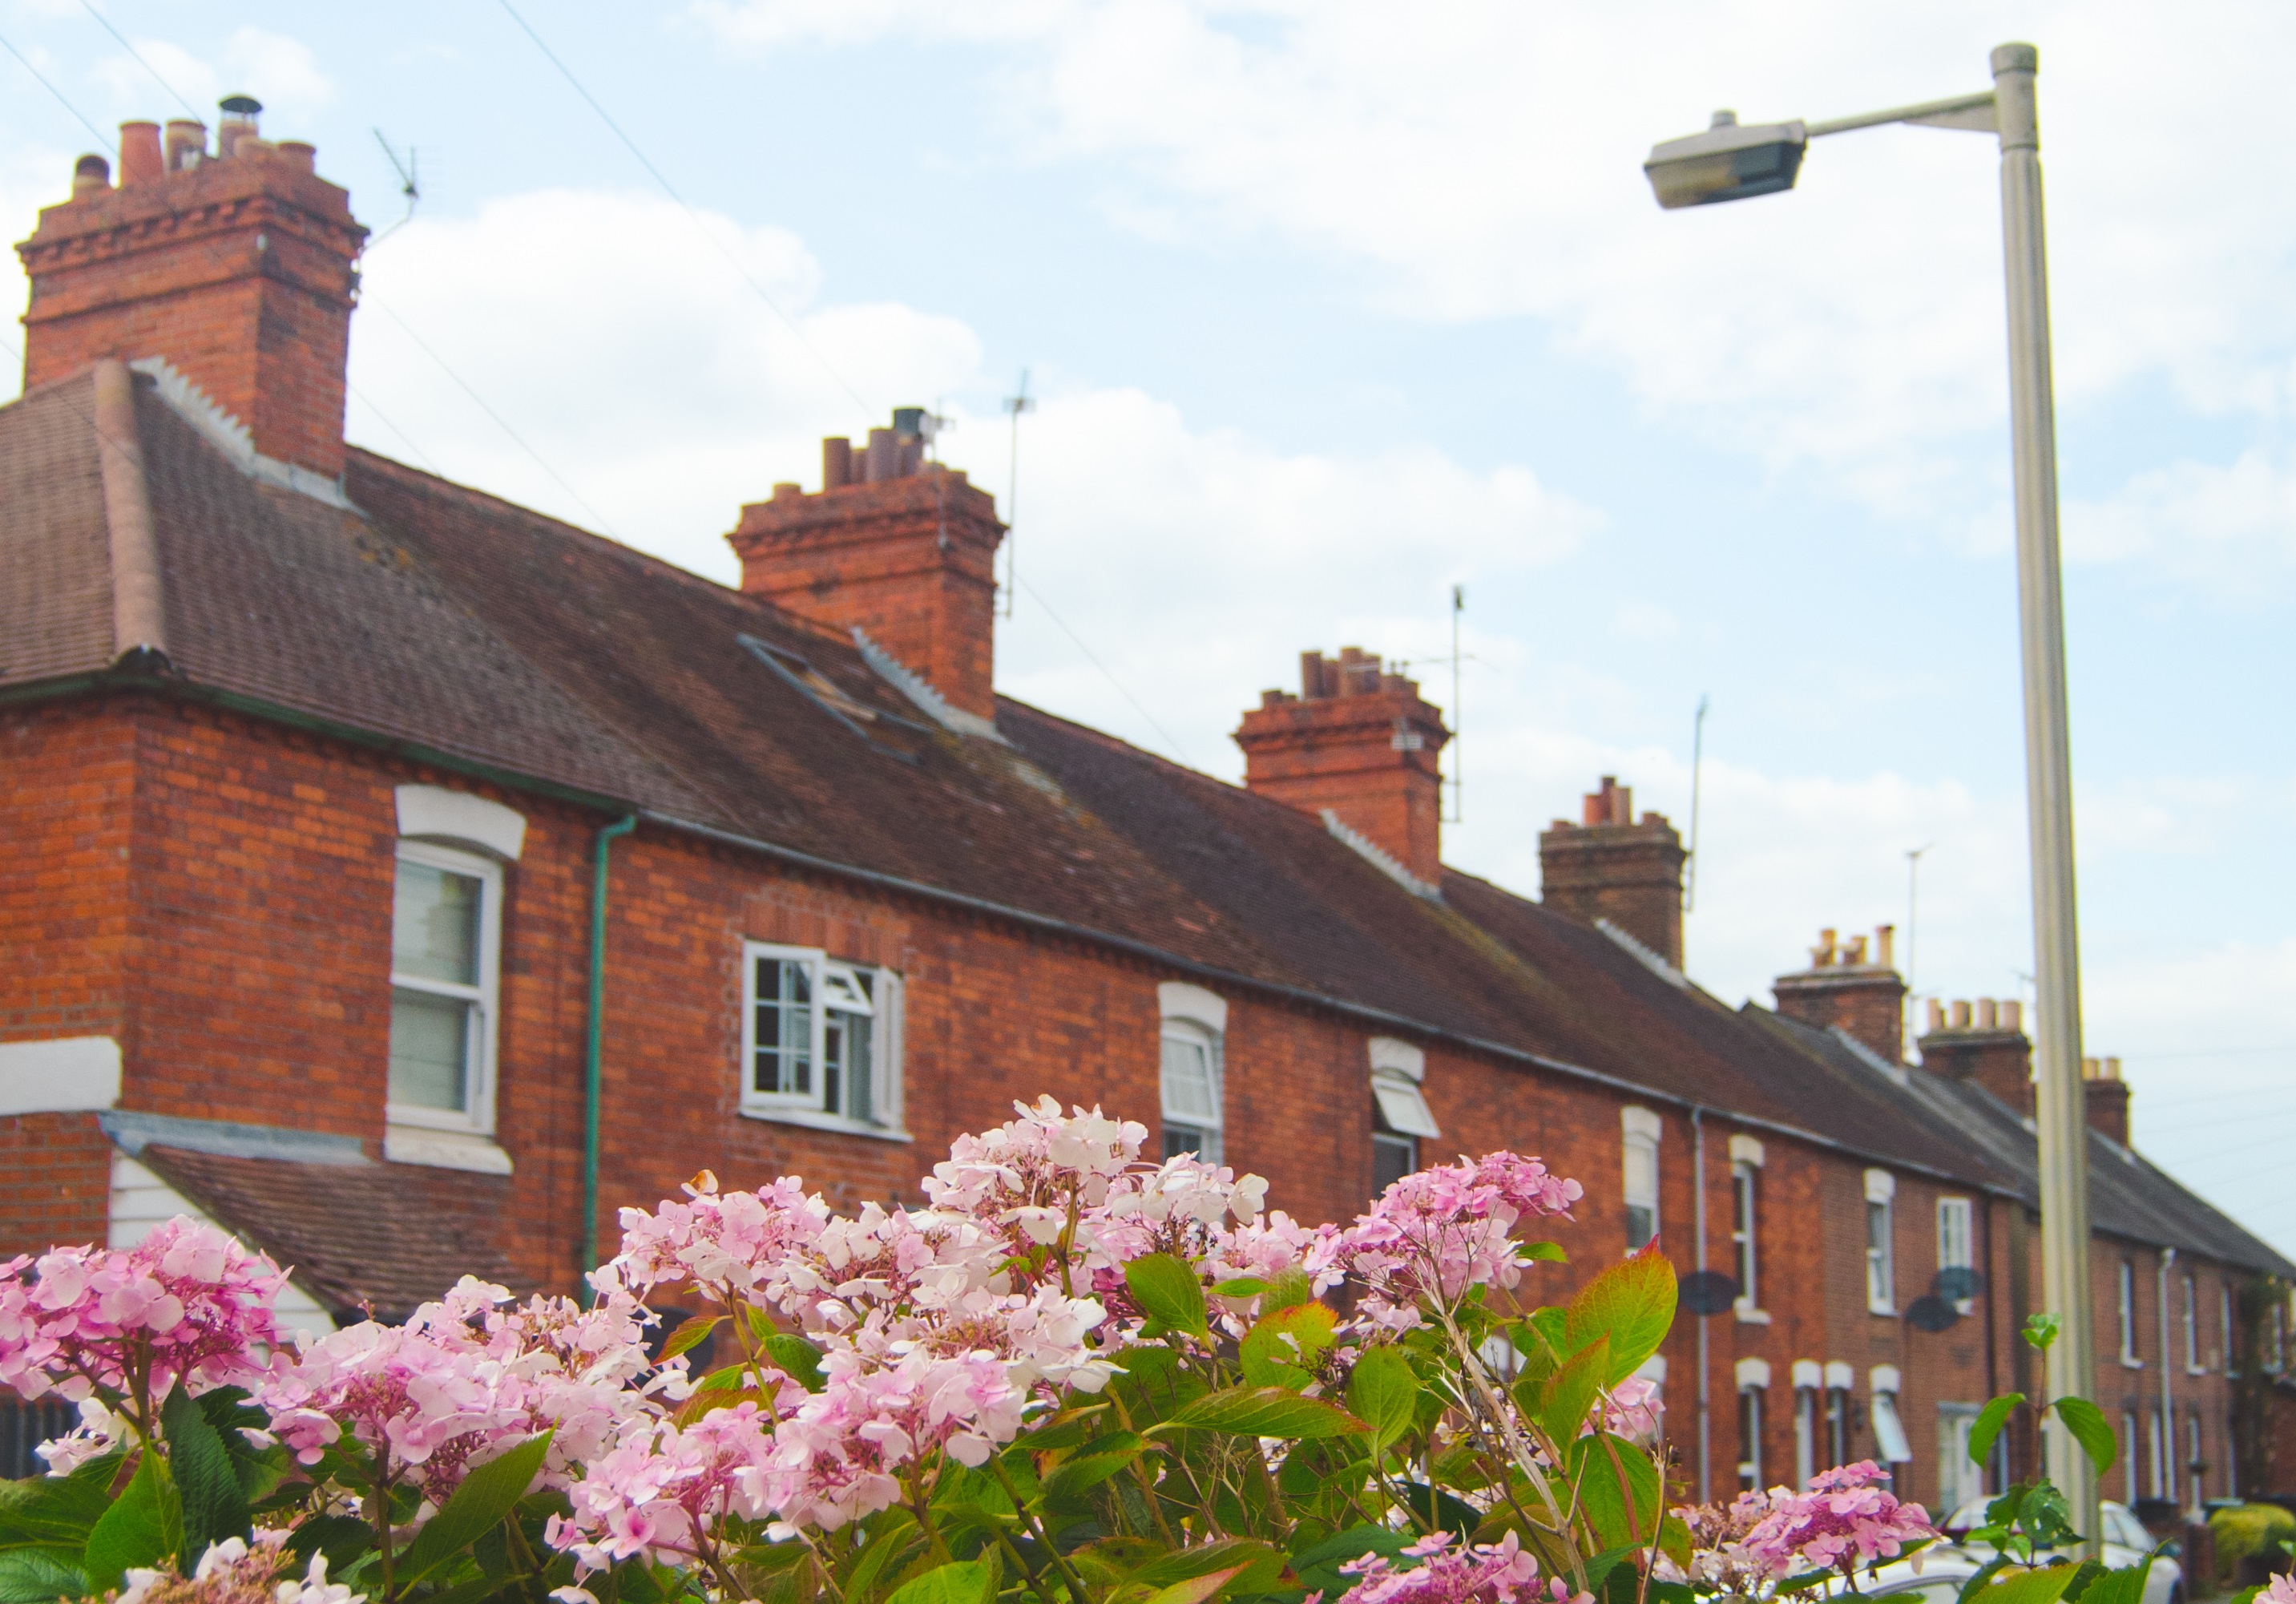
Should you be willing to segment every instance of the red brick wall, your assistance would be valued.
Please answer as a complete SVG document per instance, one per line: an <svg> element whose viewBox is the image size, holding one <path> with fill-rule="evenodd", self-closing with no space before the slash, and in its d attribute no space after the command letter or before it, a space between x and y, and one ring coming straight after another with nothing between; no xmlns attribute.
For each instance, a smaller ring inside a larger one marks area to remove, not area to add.
<svg viewBox="0 0 2296 1604"><path fill-rule="evenodd" d="M38 1254L55 1245L104 1244L108 1227L111 1147L91 1113L20 1115L0 1119L0 1260L21 1254Z"/></svg>
<svg viewBox="0 0 2296 1604"><path fill-rule="evenodd" d="M1423 882L1435 883L1441 876L1439 751L1448 738L1438 712L1420 697L1416 684L1397 674L1376 675L1377 688L1353 688L1374 677L1366 671L1342 691L1311 690L1301 697L1269 691L1261 707L1248 711L1234 737L1245 753L1247 788L1313 815L1328 809ZM1397 748L1398 730L1406 731L1405 748Z"/></svg>
<svg viewBox="0 0 2296 1604"><path fill-rule="evenodd" d="M1542 902L1554 909L1588 924L1605 918L1678 967L1683 960L1682 872L1686 856L1678 835L1663 816L1652 813L1639 824L1578 826L1560 819L1540 835Z"/></svg>
<svg viewBox="0 0 2296 1604"><path fill-rule="evenodd" d="M17 247L33 286L26 324L25 388L68 376L102 357L166 358L251 432L257 450L334 478L341 474L351 267L366 233L350 216L346 192L318 178L289 153L225 160L45 209L37 232Z"/></svg>

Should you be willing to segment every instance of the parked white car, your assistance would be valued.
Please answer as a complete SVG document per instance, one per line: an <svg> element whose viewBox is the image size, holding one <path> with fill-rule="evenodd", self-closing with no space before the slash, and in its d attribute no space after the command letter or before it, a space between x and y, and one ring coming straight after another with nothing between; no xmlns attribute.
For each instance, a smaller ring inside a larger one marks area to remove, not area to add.
<svg viewBox="0 0 2296 1604"><path fill-rule="evenodd" d="M1916 1573L1914 1559L1884 1564L1869 1581L1861 1575L1858 1591L1867 1598L1887 1598L1894 1604L1955 1604L1965 1581L1996 1556L1990 1544L1942 1543L1918 1555L1922 1568ZM2155 1546L2149 1534L2125 1506L2109 1501L2102 1505L2103 1562L2115 1569L2136 1565ZM2144 1604L2185 1604L2185 1592L2178 1563L2169 1557L2155 1557L2146 1580ZM1949 1535L1962 1535L1984 1525L1988 1499L1980 1499L1956 1509L1941 1526Z"/></svg>

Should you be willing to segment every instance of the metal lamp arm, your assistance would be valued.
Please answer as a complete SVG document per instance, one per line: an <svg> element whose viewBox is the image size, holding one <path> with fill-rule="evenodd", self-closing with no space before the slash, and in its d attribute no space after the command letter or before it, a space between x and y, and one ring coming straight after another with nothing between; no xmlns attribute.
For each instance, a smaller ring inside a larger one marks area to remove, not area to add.
<svg viewBox="0 0 2296 1604"><path fill-rule="evenodd" d="M1904 123L1988 134L1998 133L1995 91L1988 90L1909 106L1806 125L1806 136L1814 138L1879 126Z"/></svg>

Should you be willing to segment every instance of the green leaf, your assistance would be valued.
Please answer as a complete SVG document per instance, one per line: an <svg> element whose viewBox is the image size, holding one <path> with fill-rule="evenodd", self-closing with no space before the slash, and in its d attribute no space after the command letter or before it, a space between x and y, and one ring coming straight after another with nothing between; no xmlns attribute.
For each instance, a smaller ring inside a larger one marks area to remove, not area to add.
<svg viewBox="0 0 2296 1604"><path fill-rule="evenodd" d="M1364 1353L1357 1361L1349 1383L1348 1402L1351 1410L1370 1427L1374 1459L1404 1437L1414 1426L1421 1383L1406 1360L1393 1347L1375 1347Z"/></svg>
<svg viewBox="0 0 2296 1604"><path fill-rule="evenodd" d="M1674 1269L1654 1244L1603 1270L1568 1305L1562 1353L1576 1353L1601 1336L1610 1338L1610 1366L1603 1385L1615 1386L1630 1376L1658 1350L1673 1321L1677 1295Z"/></svg>
<svg viewBox="0 0 2296 1604"><path fill-rule="evenodd" d="M2117 1460L2119 1452L2116 1435L2100 1409L2086 1399L2070 1395L2055 1400L2052 1407L2094 1464L2100 1479L2109 1474Z"/></svg>
<svg viewBox="0 0 2296 1604"><path fill-rule="evenodd" d="M1996 1441L2015 1408L2027 1401L2023 1394L2012 1393L1995 1397L1986 1405L1972 1429L1968 1452L1972 1461L1982 1468L1990 1457Z"/></svg>
<svg viewBox="0 0 2296 1604"><path fill-rule="evenodd" d="M768 1360L811 1393L820 1393L824 1384L820 1370L823 1351L802 1337L791 1334L775 1332L761 1337L759 1344Z"/></svg>
<svg viewBox="0 0 2296 1604"><path fill-rule="evenodd" d="M1033 1452L1048 1452L1073 1448L1089 1440L1103 1428L1100 1417L1107 1412L1108 1404L1100 1403L1060 1412L1014 1439L1010 1447Z"/></svg>
<svg viewBox="0 0 2296 1604"><path fill-rule="evenodd" d="M78 1563L80 1551L76 1547L28 1545L0 1551L0 1604L47 1604L48 1600L79 1598L88 1592L84 1574Z"/></svg>
<svg viewBox="0 0 2296 1604"><path fill-rule="evenodd" d="M76 1555L84 1549L90 1533L112 1504L109 1491L122 1465L124 1454L113 1452L84 1463L66 1477L37 1476L17 1481L0 1481L0 1547L58 1545L70 1548Z"/></svg>
<svg viewBox="0 0 2296 1604"><path fill-rule="evenodd" d="M871 1597L879 1580L904 1551L919 1540L914 1518L904 1509L895 1509L887 1512L884 1526L870 1541L844 1582L842 1592L850 1604L860 1604Z"/></svg>
<svg viewBox="0 0 2296 1604"><path fill-rule="evenodd" d="M132 1567L154 1567L180 1550L184 1535L180 1498L161 1454L146 1449L127 1487L95 1525L88 1536L84 1567L90 1593L98 1595L122 1586L126 1571Z"/></svg>
<svg viewBox="0 0 2296 1604"><path fill-rule="evenodd" d="M1218 1283L1212 1289L1217 1296L1247 1298L1265 1294L1268 1289L1268 1283L1262 1279L1251 1277L1238 1277Z"/></svg>
<svg viewBox="0 0 2296 1604"><path fill-rule="evenodd" d="M2067 1584L2062 1594L2063 1604L2073 1604L2083 1597L2088 1588L2107 1574L2107 1567L2095 1559L2084 1559L2079 1562L2073 1576Z"/></svg>
<svg viewBox="0 0 2296 1604"><path fill-rule="evenodd" d="M1576 1491L1581 1512L1603 1548L1645 1545L1655 1532L1660 1504L1660 1477L1648 1452L1628 1441L1603 1432L1571 1441L1565 1458L1569 1480Z"/></svg>
<svg viewBox="0 0 2296 1604"><path fill-rule="evenodd" d="M2056 1314L2045 1312L2029 1315L2020 1334L2029 1345L2037 1350L2045 1352L2053 1345L2062 1331L2062 1321Z"/></svg>
<svg viewBox="0 0 2296 1604"><path fill-rule="evenodd" d="M1308 1398L1283 1388L1240 1386L1216 1391L1188 1403L1171 1417L1167 1425L1215 1430L1249 1435L1304 1440L1341 1435L1368 1430L1364 1422L1326 1401Z"/></svg>
<svg viewBox="0 0 2296 1604"><path fill-rule="evenodd" d="M312 1555L322 1552L327 1557L330 1576L340 1579L356 1560L373 1547L374 1529L368 1521L350 1515L328 1514L310 1517L298 1525L290 1535L286 1546L300 1561L294 1568L299 1573L306 1572Z"/></svg>
<svg viewBox="0 0 2296 1604"><path fill-rule="evenodd" d="M1195 1270L1182 1260L1167 1254L1151 1254L1129 1262L1125 1267L1126 1282L1134 1298L1151 1318L1167 1327L1208 1340L1210 1336L1206 1304L1201 1282Z"/></svg>
<svg viewBox="0 0 2296 1604"><path fill-rule="evenodd" d="M1525 1257L1535 1262L1570 1263L1569 1254L1560 1244L1551 1241L1538 1241L1518 1245Z"/></svg>
<svg viewBox="0 0 2296 1604"><path fill-rule="evenodd" d="M1611 1365L1609 1337L1602 1336L1572 1355L1545 1386L1538 1418L1548 1435L1557 1444L1576 1439L1597 1398Z"/></svg>
<svg viewBox="0 0 2296 1604"><path fill-rule="evenodd" d="M2068 1563L2035 1570L2023 1571L2005 1581L1997 1581L1975 1595L1981 1604L2056 1604L2079 1567L2077 1564Z"/></svg>
<svg viewBox="0 0 2296 1604"><path fill-rule="evenodd" d="M951 1561L926 1572L907 1582L893 1592L886 1604L989 1604L998 1578L998 1568L992 1560Z"/></svg>
<svg viewBox="0 0 2296 1604"><path fill-rule="evenodd" d="M526 1494L545 1459L552 1434L546 1431L470 1471L445 1504L398 1558L393 1571L395 1584L404 1589L447 1564L496 1527Z"/></svg>
<svg viewBox="0 0 2296 1604"><path fill-rule="evenodd" d="M162 1405L161 1424L171 1468L180 1493L183 1527L182 1545L177 1557L180 1572L190 1576L209 1545L232 1536L245 1540L252 1534L247 1496L223 1438L179 1378Z"/></svg>
<svg viewBox="0 0 2296 1604"><path fill-rule="evenodd" d="M1336 1316L1332 1309L1318 1302L1291 1306L1263 1316L1242 1338L1239 1355L1246 1380L1254 1386L1304 1389L1315 1380L1315 1369L1332 1345Z"/></svg>
<svg viewBox="0 0 2296 1604"><path fill-rule="evenodd" d="M1248 1567L1238 1565L1173 1583L1161 1589L1149 1598L1144 1604L1202 1604Z"/></svg>
<svg viewBox="0 0 2296 1604"><path fill-rule="evenodd" d="M2081 1604L2142 1604L2148 1575L2154 1557L2148 1552L2137 1566L2109 1570L2091 1582L2080 1593Z"/></svg>
<svg viewBox="0 0 2296 1604"><path fill-rule="evenodd" d="M1045 1473L1043 1487L1046 1497L1054 1502L1069 1502L1129 1465L1147 1446L1144 1439L1132 1432L1118 1432L1095 1441L1087 1448Z"/></svg>
<svg viewBox="0 0 2296 1604"><path fill-rule="evenodd" d="M1160 1590L1174 1583L1240 1567L1245 1574L1230 1583L1238 1593L1260 1590L1282 1572L1283 1556L1267 1542L1250 1539L1233 1538L1196 1544L1166 1555L1136 1571L1130 1581Z"/></svg>
<svg viewBox="0 0 2296 1604"><path fill-rule="evenodd" d="M665 1362L686 1353L708 1339L726 1317L723 1315L696 1315L682 1322L664 1342L660 1359Z"/></svg>

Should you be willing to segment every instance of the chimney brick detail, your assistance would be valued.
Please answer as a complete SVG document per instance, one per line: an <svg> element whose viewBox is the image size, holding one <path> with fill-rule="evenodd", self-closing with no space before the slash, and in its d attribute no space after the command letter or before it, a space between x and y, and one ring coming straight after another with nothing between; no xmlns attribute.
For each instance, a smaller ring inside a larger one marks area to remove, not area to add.
<svg viewBox="0 0 2296 1604"><path fill-rule="evenodd" d="M1679 968L1683 964L1682 870L1687 857L1679 835L1664 815L1646 810L1637 823L1633 816L1632 790L1606 775L1598 791L1584 797L1582 824L1558 818L1539 838L1543 902L1551 909L1589 924L1604 918Z"/></svg>
<svg viewBox="0 0 2296 1604"><path fill-rule="evenodd" d="M1943 1000L1932 998L1928 1004L1928 1027L1917 1042L1922 1065L1930 1072L1979 1084L2019 1114L2030 1115L2035 1107L2031 1074L2032 1043L2021 1028L2021 1003L2013 999Z"/></svg>
<svg viewBox="0 0 2296 1604"><path fill-rule="evenodd" d="M1302 654L1301 695L1267 689L1259 708L1247 712L1233 737L1245 753L1247 789L1314 815L1328 810L1428 884L1440 884L1440 750L1450 737L1438 709L1423 700L1415 681L1384 670L1378 656L1349 646L1334 661L1316 651Z"/></svg>
<svg viewBox="0 0 2296 1604"><path fill-rule="evenodd" d="M114 188L89 164L76 170L73 199L43 210L37 232L16 246L32 289L25 323L25 389L78 374L100 358L162 358L249 430L257 452L338 480L342 473L348 332L357 283L354 267L367 234L351 215L346 191L315 176L310 146L258 140L247 124L227 159L207 156L200 124L171 123L166 154L151 123L123 124L121 186Z"/></svg>
<svg viewBox="0 0 2296 1604"><path fill-rule="evenodd" d="M1776 977L1773 988L1778 1013L1821 1029L1837 1026L1893 1065L1904 1060L1904 1003L1907 986L1894 967L1894 926L1878 926L1871 942L1862 934L1838 942L1834 929L1822 930L1808 969Z"/></svg>
<svg viewBox="0 0 2296 1604"><path fill-rule="evenodd" d="M2129 1088L2120 1075L2120 1060L2117 1057L2089 1057L2083 1060L2083 1086L2086 1117L2090 1127L2124 1147L2130 1146Z"/></svg>
<svg viewBox="0 0 2296 1604"><path fill-rule="evenodd" d="M772 499L743 506L738 527L727 537L742 563L741 588L791 613L843 632L857 627L961 711L993 720L995 554L1004 533L991 496L969 483L964 473L922 461L922 439L874 430L870 449L856 453L843 439L824 441L824 463L832 481L821 492L807 495L795 484L776 485Z"/></svg>

